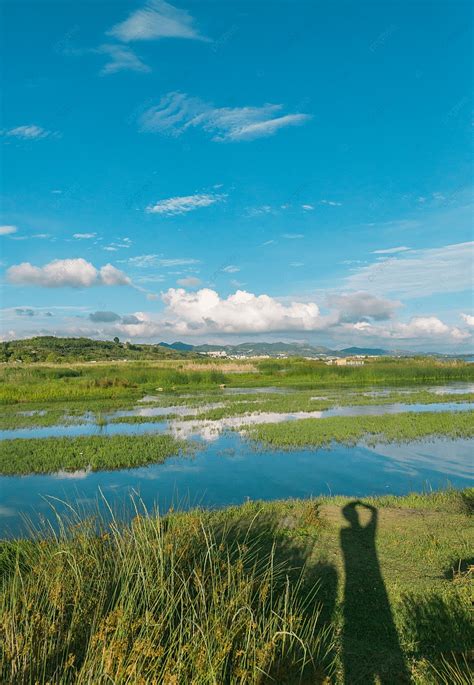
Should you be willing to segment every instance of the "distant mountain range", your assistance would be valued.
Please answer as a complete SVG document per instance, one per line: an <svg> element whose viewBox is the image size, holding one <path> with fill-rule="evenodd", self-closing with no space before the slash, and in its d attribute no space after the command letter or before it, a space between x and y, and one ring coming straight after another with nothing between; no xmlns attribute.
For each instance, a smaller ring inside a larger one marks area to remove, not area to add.
<svg viewBox="0 0 474 685"><path fill-rule="evenodd" d="M349 347L338 350L334 350L324 346L310 345L306 343L262 342L247 342L235 345L193 345L181 342L150 344L141 344L121 341L117 338L112 341L83 338L63 338L52 336L39 336L33 338L0 342L0 362L13 361L39 362L80 361L147 360L197 358L206 353L221 352L230 357L268 356L273 358L284 357L299 357L316 358L357 356L413 356L427 354L420 352L416 353L404 350L388 350L381 348ZM468 355L445 355L430 353L429 356L452 358L461 358Z"/></svg>
<svg viewBox="0 0 474 685"><path fill-rule="evenodd" d="M206 344L193 346L182 342L167 343L161 342L160 345L179 351L191 351L199 353L224 352L230 356L256 356L267 355L272 357L285 356L311 357L316 358L323 356L341 357L358 355L391 356L412 356L416 353L408 351L390 350L379 348L368 348L350 347L339 350L335 350L324 346L315 346L304 343L262 342L250 342L233 345L218 345Z"/></svg>

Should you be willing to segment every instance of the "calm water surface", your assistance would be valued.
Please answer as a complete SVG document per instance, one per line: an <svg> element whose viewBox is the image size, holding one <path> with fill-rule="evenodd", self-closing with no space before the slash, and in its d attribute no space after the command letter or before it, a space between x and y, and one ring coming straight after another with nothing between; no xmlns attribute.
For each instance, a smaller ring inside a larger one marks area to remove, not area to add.
<svg viewBox="0 0 474 685"><path fill-rule="evenodd" d="M54 497L74 504L85 511L96 508L101 491L114 508L124 506L132 492L138 492L149 510L156 506L164 512L171 505L185 509L197 505L212 507L243 503L247 498L268 500L292 497L306 497L324 494L343 494L357 497L380 494L402 494L429 488L438 489L451 485L457 487L472 485L474 440L451 440L442 439L397 445L358 446L350 447L336 444L330 449L310 449L290 451L261 449L237 433L225 432L212 441L198 440L198 449L194 456L170 458L163 464L118 471L60 473L52 475L0 477L0 535L4 537L19 534L25 530L24 516L38 520L38 516L53 519L51 503L61 511L64 507Z"/></svg>
<svg viewBox="0 0 474 685"><path fill-rule="evenodd" d="M334 444L331 449L301 449L293 451L265 449L229 428L238 429L244 425L283 421L311 417L378 415L389 413L431 411L436 412L473 410L473 403L363 405L338 407L323 411L282 413L258 413L215 420L184 420L184 417L221 405L217 402L206 406L140 407L115 413L117 417L136 415L144 417L163 417L162 421L137 424L120 423L96 426L92 415L84 417L87 423L0 431L0 439L63 436L159 433L168 432L181 438L190 438L198 445L194 455L171 458L162 464L127 470L94 472L85 470L42 475L0 477L0 537L23 534L26 529L25 518L54 520L53 505L61 512L65 500L85 513L104 507L102 496L125 517L130 510L130 494L138 493L148 509L158 508L165 513L171 505L185 509L194 506L218 507L241 503L250 498L266 500L334 494L358 497L382 494L404 494L429 488L464 487L473 485L474 440L449 440L441 438L398 445L390 444L346 446ZM474 384L463 384L436 387L436 392L454 394L474 391ZM225 391L232 394L250 390L236 388ZM165 420L164 415L176 413L177 418ZM255 392L268 392L269 388L254 388ZM386 390L375 390L383 395Z"/></svg>
<svg viewBox="0 0 474 685"><path fill-rule="evenodd" d="M398 404L349 406L337 407L320 411L276 412L258 412L241 416L226 417L216 420L187 420L173 419L161 422L146 422L137 424L117 423L99 425L91 419L86 423L0 430L0 439L58 437L71 437L85 435L131 435L136 434L170 432L174 435L181 437L196 435L208 440L216 439L220 433L231 428L266 423L274 423L307 418L324 418L338 416L374 416L386 414L421 412L468 411L474 409L474 403L466 402L446 402L427 404ZM221 405L207 405L199 409L187 407L164 407L122 411L116 413L112 416L138 416L149 417L177 413L183 416L189 416Z"/></svg>

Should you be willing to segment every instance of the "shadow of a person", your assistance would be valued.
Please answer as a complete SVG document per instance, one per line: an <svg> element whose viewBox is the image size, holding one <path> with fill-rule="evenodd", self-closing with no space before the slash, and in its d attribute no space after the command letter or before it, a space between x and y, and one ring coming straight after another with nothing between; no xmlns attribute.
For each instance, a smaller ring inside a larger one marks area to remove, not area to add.
<svg viewBox="0 0 474 685"><path fill-rule="evenodd" d="M409 683L410 681L394 622L376 551L377 508L358 501L352 501L341 510L350 525L341 529L340 538L345 570L344 603L343 607L344 621L342 645L344 670L346 685L357 683L368 685L378 682L384 685L399 683ZM358 508L368 510L370 514L369 522L364 525L360 522Z"/></svg>

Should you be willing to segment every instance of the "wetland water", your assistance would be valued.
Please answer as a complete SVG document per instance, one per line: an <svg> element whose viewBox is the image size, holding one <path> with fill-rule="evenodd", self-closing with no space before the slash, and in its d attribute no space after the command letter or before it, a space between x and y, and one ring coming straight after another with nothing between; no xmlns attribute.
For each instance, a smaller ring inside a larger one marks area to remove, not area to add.
<svg viewBox="0 0 474 685"><path fill-rule="evenodd" d="M190 456L173 457L163 463L140 468L97 472L85 470L42 475L0 477L0 538L25 532L25 516L37 521L39 516L53 519L52 502L60 510L65 506L57 500L64 500L86 512L97 507L101 491L113 508L130 506L130 493L138 493L149 510L156 506L164 513L170 506L187 508L198 505L214 507L243 503L247 498L263 500L336 494L358 497L383 494L400 494L445 486L464 487L472 485L474 440L451 440L440 438L409 443L347 446L335 443L331 448L287 450L264 448L234 430L250 424L275 422L311 417L380 415L390 413L430 411L437 412L473 410L473 403L446 402L441 404L399 404L344 406L322 411L282 413L257 413L214 420L196 420L191 415L221 404L193 407L149 407L141 405L134 409L110 414L108 418L134 416L164 417L161 421L134 424L114 423L99 426L86 416L86 423L0 431L0 439L60 436L136 434L169 432L180 438L190 438L197 447ZM437 390L448 393L469 392L464 384L462 388L448 386ZM165 414L175 413L176 418L165 420Z"/></svg>
<svg viewBox="0 0 474 685"><path fill-rule="evenodd" d="M52 516L50 502L62 510L62 505L52 498L58 498L74 504L85 511L96 506L101 491L113 507L125 505L131 492L138 492L149 510L158 505L161 511L166 511L170 505L183 508L199 505L213 507L242 503L247 499L273 499L316 496L322 494L342 494L357 497L379 494L400 494L432 488L437 489L448 486L465 487L472 484L474 440L458 440L436 439L399 445L391 444L347 446L336 444L330 449L310 449L286 451L275 449L260 449L237 433L225 432L211 442L198 439L198 450L190 457L174 457L161 464L134 469L115 471L59 473L53 475L9 476L0 478L0 536L18 535L23 529L23 517Z"/></svg>
<svg viewBox="0 0 474 685"><path fill-rule="evenodd" d="M257 412L245 415L226 417L215 420L183 420L179 418L160 421L134 424L120 423L98 424L86 416L83 423L0 430L0 440L20 438L73 437L84 435L125 435L170 432L180 438L198 436L206 440L214 440L225 430L264 423L274 423L307 418L318 419L339 416L376 416L386 414L425 412L467 411L474 409L474 402L446 402L428 404L394 404L378 405L344 406L318 411L278 412ZM109 418L134 416L147 417L164 416L175 413L181 416L191 416L211 408L220 407L220 404L204 405L198 409L191 407L174 406L154 408L138 408L134 410L115 412Z"/></svg>

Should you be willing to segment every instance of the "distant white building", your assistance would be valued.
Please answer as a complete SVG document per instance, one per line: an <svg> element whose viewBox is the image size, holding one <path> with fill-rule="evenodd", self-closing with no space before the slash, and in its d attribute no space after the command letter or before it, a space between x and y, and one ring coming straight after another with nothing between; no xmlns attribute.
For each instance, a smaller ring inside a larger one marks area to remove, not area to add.
<svg viewBox="0 0 474 685"><path fill-rule="evenodd" d="M342 358L337 358L335 359L331 359L325 362L327 365L346 366L364 366L364 361L360 359Z"/></svg>

